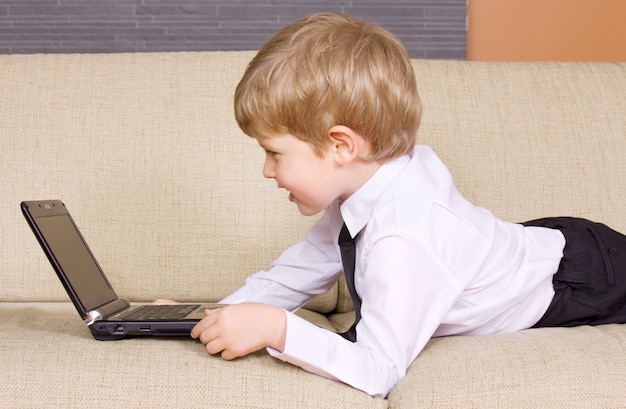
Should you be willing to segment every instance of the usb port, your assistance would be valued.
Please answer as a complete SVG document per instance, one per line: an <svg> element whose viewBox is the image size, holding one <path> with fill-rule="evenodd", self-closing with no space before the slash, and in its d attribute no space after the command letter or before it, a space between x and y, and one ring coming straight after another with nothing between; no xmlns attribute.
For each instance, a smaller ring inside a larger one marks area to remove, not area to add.
<svg viewBox="0 0 626 409"><path fill-rule="evenodd" d="M150 330L150 326L148 325L140 325L139 327L139 331L142 332L149 332Z"/></svg>
<svg viewBox="0 0 626 409"><path fill-rule="evenodd" d="M114 334L124 334L124 326L122 325L117 325L115 329Z"/></svg>

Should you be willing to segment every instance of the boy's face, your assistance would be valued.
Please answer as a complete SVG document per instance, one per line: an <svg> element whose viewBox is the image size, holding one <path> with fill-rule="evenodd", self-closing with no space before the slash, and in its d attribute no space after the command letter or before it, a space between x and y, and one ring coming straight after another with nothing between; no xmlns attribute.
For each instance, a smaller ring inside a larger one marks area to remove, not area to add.
<svg viewBox="0 0 626 409"><path fill-rule="evenodd" d="M300 212L304 215L314 215L328 207L341 193L338 183L334 178L336 167L332 155L327 152L321 157L316 154L311 145L291 135L281 135L260 138L256 139L265 152L266 156L263 171L264 177L275 179L279 188L283 188L289 191L289 200L297 205Z"/></svg>

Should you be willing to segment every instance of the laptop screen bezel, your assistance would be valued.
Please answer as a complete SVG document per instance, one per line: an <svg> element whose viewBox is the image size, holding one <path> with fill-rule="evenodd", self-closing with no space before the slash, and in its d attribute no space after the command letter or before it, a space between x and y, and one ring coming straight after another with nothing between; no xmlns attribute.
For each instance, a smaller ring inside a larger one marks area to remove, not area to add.
<svg viewBox="0 0 626 409"><path fill-rule="evenodd" d="M74 305L83 319L87 318L89 312L118 299L118 297L100 266L66 207L60 200L48 201L22 202L21 208L29 224L42 248ZM50 239L41 225L40 220L50 217L61 217L69 234L75 234L78 241L85 248L76 251L86 251L89 256L89 262L93 263L93 271L100 275L94 279L102 280L107 288L102 289L97 295L90 297L80 294L76 286L72 284L70 276L53 250L54 245L49 244Z"/></svg>

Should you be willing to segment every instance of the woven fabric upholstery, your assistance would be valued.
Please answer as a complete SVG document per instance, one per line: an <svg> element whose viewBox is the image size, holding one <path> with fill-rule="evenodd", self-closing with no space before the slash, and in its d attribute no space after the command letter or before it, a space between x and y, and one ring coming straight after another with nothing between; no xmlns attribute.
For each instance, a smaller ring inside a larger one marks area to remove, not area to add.
<svg viewBox="0 0 626 409"><path fill-rule="evenodd" d="M614 324L595 327L530 329L518 333L490 336L434 338L409 369L409 374L400 381L389 396L390 408L424 407L443 408L581 408L620 408L626 405L623 387L626 374L626 331L623 325Z"/></svg>
<svg viewBox="0 0 626 409"><path fill-rule="evenodd" d="M423 116L418 138L420 143L431 145L449 167L460 190L474 203L486 207L505 220L522 221L547 216L563 215L585 217L606 223L626 233L626 189L622 188L626 179L626 166L623 153L626 149L626 63L555 63L439 62L415 60L414 64L423 103Z"/></svg>

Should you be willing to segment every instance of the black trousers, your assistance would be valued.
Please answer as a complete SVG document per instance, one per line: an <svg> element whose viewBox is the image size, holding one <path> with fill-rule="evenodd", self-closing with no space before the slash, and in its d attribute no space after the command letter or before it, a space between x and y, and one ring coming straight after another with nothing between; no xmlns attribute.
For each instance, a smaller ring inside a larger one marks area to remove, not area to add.
<svg viewBox="0 0 626 409"><path fill-rule="evenodd" d="M626 236L602 224L583 219L566 217L557 217L529 221L521 224L528 226L538 226L561 230L566 240L563 257L557 271L553 277L555 295L547 311L533 327L552 327L556 326L567 327L583 325L597 325L611 323L626 323Z"/></svg>

